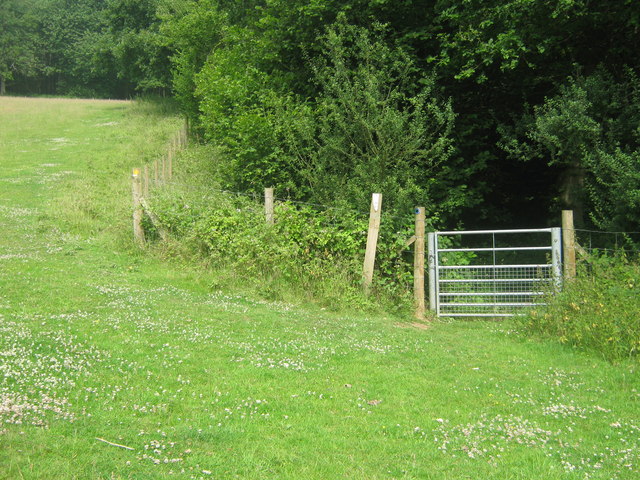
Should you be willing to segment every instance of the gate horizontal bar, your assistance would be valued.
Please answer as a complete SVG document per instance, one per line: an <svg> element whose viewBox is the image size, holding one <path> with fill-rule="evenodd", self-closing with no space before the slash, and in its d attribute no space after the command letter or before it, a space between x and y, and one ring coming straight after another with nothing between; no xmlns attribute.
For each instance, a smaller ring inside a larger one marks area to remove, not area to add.
<svg viewBox="0 0 640 480"><path fill-rule="evenodd" d="M450 292L440 292L440 297L446 296L449 297L480 296L487 297L512 296L542 296L546 294L543 292L470 292L466 293Z"/></svg>
<svg viewBox="0 0 640 480"><path fill-rule="evenodd" d="M493 248L491 247L469 248L458 248L442 249L438 249L438 253L443 252L479 252L502 251L540 251L545 250L549 251L552 250L552 246L544 246L542 247L497 247Z"/></svg>
<svg viewBox="0 0 640 480"><path fill-rule="evenodd" d="M443 316L452 317L508 317L517 316L523 314L513 313L442 313Z"/></svg>
<svg viewBox="0 0 640 480"><path fill-rule="evenodd" d="M519 307L542 306L547 305L547 303L511 303L502 302L498 303L441 303L439 304L441 308L452 307Z"/></svg>
<svg viewBox="0 0 640 480"><path fill-rule="evenodd" d="M523 229L501 230L488 230L466 231L443 231L433 232L437 235L457 235L480 234L501 234L524 233L550 233L554 230L551 228L545 228L543 229Z"/></svg>
<svg viewBox="0 0 640 480"><path fill-rule="evenodd" d="M545 282L549 283L554 279L548 278L541 278L538 277L534 278L524 278L502 279L439 279L440 283L515 283L538 282Z"/></svg>
<svg viewBox="0 0 640 480"><path fill-rule="evenodd" d="M518 268L536 268L540 269L545 268L549 269L553 266L550 264L508 264L506 265L467 265L449 266L445 266L439 265L438 268L439 270L448 269L466 269L470 270L477 269L495 269Z"/></svg>

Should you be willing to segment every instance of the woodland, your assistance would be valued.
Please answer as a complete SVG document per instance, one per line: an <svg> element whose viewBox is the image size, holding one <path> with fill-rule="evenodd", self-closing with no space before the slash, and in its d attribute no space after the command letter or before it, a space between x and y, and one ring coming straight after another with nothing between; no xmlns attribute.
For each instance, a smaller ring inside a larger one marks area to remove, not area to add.
<svg viewBox="0 0 640 480"><path fill-rule="evenodd" d="M7 95L36 95L105 98L162 97L173 98L188 120L193 138L219 147L224 157L223 187L236 191L259 192L266 186L275 186L278 196L318 204L362 209L373 191L384 192L387 211L403 213L424 204L431 226L520 227L558 225L560 209L574 210L577 227L630 232L640 230L640 31L640 1L623 0L217 0L0 0L0 93Z"/></svg>

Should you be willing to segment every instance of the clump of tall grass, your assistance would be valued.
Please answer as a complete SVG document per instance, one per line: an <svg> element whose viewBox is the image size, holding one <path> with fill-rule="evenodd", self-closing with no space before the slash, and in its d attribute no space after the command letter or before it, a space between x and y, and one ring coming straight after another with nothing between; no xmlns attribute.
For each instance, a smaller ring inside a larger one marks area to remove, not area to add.
<svg viewBox="0 0 640 480"><path fill-rule="evenodd" d="M640 264L623 255L609 256L591 255L588 263L580 268L576 279L566 282L562 292L553 298L548 306L543 309L534 310L520 319L521 324L526 332L556 338L562 343L595 352L610 361L617 361L633 357L637 359L640 351Z"/></svg>

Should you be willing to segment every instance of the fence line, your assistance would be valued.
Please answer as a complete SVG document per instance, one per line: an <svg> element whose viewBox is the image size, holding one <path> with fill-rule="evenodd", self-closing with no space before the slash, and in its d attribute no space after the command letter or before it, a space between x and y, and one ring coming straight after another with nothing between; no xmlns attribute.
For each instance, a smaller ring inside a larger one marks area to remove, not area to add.
<svg viewBox="0 0 640 480"><path fill-rule="evenodd" d="M410 215L390 214L374 207L375 195L372 200L372 206L369 213L352 209L296 200L275 196L273 187L265 189L264 197L256 192L241 192L177 181L173 181L174 161L175 154L186 145L186 131L182 130L172 139L168 152L151 164L144 165L143 171L136 169L133 177L134 219L134 230L138 243L144 243L144 234L141 230L141 218L145 213L165 240L169 236L149 206L149 195L154 193L150 187L159 188L175 186L191 192L195 191L210 194L219 194L252 199L256 204L252 212L258 213L261 208L257 205L260 199L264 200L264 216L266 225L272 225L277 222L273 205L277 202L322 209L328 214L332 213L332 218L327 218L324 223L329 226L339 225L337 219L342 217L341 212L348 212L354 216L369 217L368 245L363 268L363 285L365 292L369 292L373 276L376 242L371 241L372 236L377 237L381 219L394 219L409 223ZM575 276L576 252L583 257L592 252L639 252L638 245L630 239L631 235L640 235L640 232L615 232L573 228L572 212L564 211L563 216L563 230L574 235L568 235L564 250L565 278L569 279ZM415 317L423 318L425 306L424 292L424 262L424 247L424 226L424 207L415 207L415 218L416 235L407 240L399 253L414 243L414 295ZM593 247L593 235L614 236L615 248ZM618 248L618 237L623 237L623 244L631 245L634 249ZM583 238L584 234L588 235L589 246L584 245ZM373 253L369 247L369 243L373 244ZM571 218L571 223L566 223L567 218Z"/></svg>
<svg viewBox="0 0 640 480"><path fill-rule="evenodd" d="M632 254L640 254L640 232L606 231L602 231L587 229L575 229L578 244L583 253L594 253L613 254L617 253Z"/></svg>
<svg viewBox="0 0 640 480"><path fill-rule="evenodd" d="M183 182L170 181L168 182L159 182L158 187L171 186L177 186L189 191L200 191L204 193L214 192L229 195L245 197L258 201L264 199L263 195L256 192L245 192L229 190L201 185L195 185ZM282 197L274 196L274 201L285 203L310 207L329 211L348 212L355 215L368 218L370 213L346 207L339 207L317 203L297 200ZM382 212L382 217L387 219L391 218L404 221L409 221L413 214L413 209L405 215L399 215L386 212Z"/></svg>

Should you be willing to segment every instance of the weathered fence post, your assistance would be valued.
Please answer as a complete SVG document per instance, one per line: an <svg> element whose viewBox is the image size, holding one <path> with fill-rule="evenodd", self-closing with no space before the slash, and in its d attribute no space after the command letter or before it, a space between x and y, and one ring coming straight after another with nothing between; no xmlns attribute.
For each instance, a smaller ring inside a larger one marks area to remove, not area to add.
<svg viewBox="0 0 640 480"><path fill-rule="evenodd" d="M159 163L157 157L154 161L154 184L156 187L159 183Z"/></svg>
<svg viewBox="0 0 640 480"><path fill-rule="evenodd" d="M376 250L380 226L381 214L382 194L378 193L374 193L371 200L369 225L363 271L363 286L365 293L369 293L372 284L373 278Z"/></svg>
<svg viewBox="0 0 640 480"><path fill-rule="evenodd" d="M133 225L134 237L137 243L141 245L144 244L145 239L142 224L143 211L141 201L142 193L142 189L140 175L140 169L134 167L132 177L132 185L133 207Z"/></svg>
<svg viewBox="0 0 640 480"><path fill-rule="evenodd" d="M149 175L149 168L148 164L144 165L143 186L143 195L145 199L148 199L149 195L149 184L150 180Z"/></svg>
<svg viewBox="0 0 640 480"><path fill-rule="evenodd" d="M415 221L414 265L414 294L415 316L418 319L424 319L425 311L425 278L424 274L425 258L425 207L416 207L415 212L416 216Z"/></svg>
<svg viewBox="0 0 640 480"><path fill-rule="evenodd" d="M265 213L266 223L269 225L274 225L275 221L274 220L274 188L265 188L265 192L264 196L265 196L264 202L265 206Z"/></svg>
<svg viewBox="0 0 640 480"><path fill-rule="evenodd" d="M562 232L563 254L563 275L566 280L570 280L576 277L576 258L575 231L572 210L562 210Z"/></svg>
<svg viewBox="0 0 640 480"><path fill-rule="evenodd" d="M180 135L180 139L181 147L185 147L186 146L188 141L189 125L189 119L186 115L183 129L182 130Z"/></svg>

